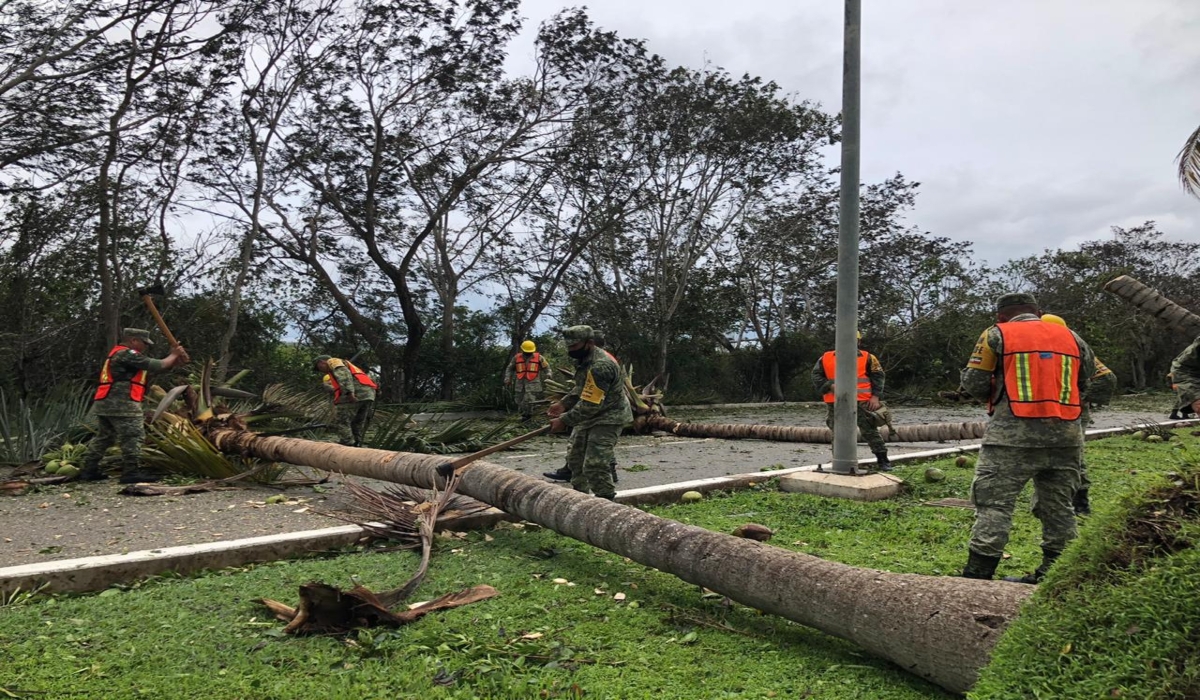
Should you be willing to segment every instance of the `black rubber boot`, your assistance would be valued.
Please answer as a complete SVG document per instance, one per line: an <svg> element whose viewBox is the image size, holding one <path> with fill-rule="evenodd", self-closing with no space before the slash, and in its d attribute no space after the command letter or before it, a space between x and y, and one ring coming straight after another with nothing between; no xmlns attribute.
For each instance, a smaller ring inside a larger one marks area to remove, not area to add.
<svg viewBox="0 0 1200 700"><path fill-rule="evenodd" d="M985 556L969 550L969 555L968 562L960 577L967 578L985 580L992 580L996 569L1000 561L1001 557L997 556Z"/></svg>
<svg viewBox="0 0 1200 700"><path fill-rule="evenodd" d="M1042 562L1032 574L1027 574L1023 576L1015 576L1003 577L1005 581L1034 585L1040 583L1048 571L1060 554L1061 553L1043 550L1043 558Z"/></svg>
<svg viewBox="0 0 1200 700"><path fill-rule="evenodd" d="M90 482L107 480L109 478L98 465L94 466L85 466L76 479L80 481Z"/></svg>
<svg viewBox="0 0 1200 700"><path fill-rule="evenodd" d="M162 481L163 476L157 473L138 470L129 470L127 469L122 471L119 482L123 484L146 483L152 483Z"/></svg>
<svg viewBox="0 0 1200 700"><path fill-rule="evenodd" d="M1073 503L1074 511L1077 516L1081 516L1090 515L1091 511L1090 509L1089 494L1087 489L1080 489L1075 492L1073 499Z"/></svg>
<svg viewBox="0 0 1200 700"><path fill-rule="evenodd" d="M612 478L613 483L615 484L618 482L617 463L613 461L610 465L610 470Z"/></svg>
<svg viewBox="0 0 1200 700"><path fill-rule="evenodd" d="M543 476L549 479L557 481L570 481L571 477L571 472L569 468L564 466L555 471L543 473Z"/></svg>
<svg viewBox="0 0 1200 700"><path fill-rule="evenodd" d="M874 453L877 460L875 470L879 472L890 472L893 468L888 458L887 452Z"/></svg>

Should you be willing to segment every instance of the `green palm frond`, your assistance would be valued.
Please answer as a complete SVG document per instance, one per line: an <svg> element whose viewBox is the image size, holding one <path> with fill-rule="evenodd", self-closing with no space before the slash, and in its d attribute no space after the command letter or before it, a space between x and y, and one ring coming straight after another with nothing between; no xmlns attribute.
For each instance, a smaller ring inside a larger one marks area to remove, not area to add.
<svg viewBox="0 0 1200 700"><path fill-rule="evenodd" d="M1184 190L1200 199L1200 127L1198 127L1188 138L1177 157L1179 178Z"/></svg>
<svg viewBox="0 0 1200 700"><path fill-rule="evenodd" d="M503 441L512 430L511 424L504 423L486 428L471 420L459 420L444 424L433 421L422 423L413 422L411 413L380 411L377 416L375 429L365 442L368 447L385 450L429 454L444 454L464 452L473 452Z"/></svg>
<svg viewBox="0 0 1200 700"><path fill-rule="evenodd" d="M166 424L156 423L147 433L148 446L143 449L142 461L145 465L164 472L208 479L224 479L255 470L263 461L258 459L227 455L219 452L194 424L187 420L179 419ZM256 471L249 479L261 483L276 482L288 466L272 463Z"/></svg>

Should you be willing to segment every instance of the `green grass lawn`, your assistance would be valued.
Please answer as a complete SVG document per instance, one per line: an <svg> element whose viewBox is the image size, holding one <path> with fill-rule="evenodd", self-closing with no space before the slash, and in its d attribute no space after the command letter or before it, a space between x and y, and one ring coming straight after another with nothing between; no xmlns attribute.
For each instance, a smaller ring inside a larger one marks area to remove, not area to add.
<svg viewBox="0 0 1200 700"><path fill-rule="evenodd" d="M357 581L377 591L401 584L417 565L414 553L357 552L333 557L267 564L183 579L159 579L90 596L39 597L0 608L0 697L159 698L655 698L780 698L873 699L954 697L846 643L798 625L720 600L674 578L540 528L509 526L438 541L429 577L417 594L419 600L484 582L499 589L500 597L428 617L400 630L364 632L354 639L288 637L254 600L264 596L294 604L298 585L315 579L347 588ZM724 532L749 521L776 529L772 544L859 566L930 575L955 575L964 564L972 512L921 505L942 497L966 498L972 472L946 460L936 463L949 477L940 483L924 483L925 464L897 468L912 488L896 500L857 503L780 493L770 483L753 490L653 510L666 517ZM1119 494L1156 483L1179 465L1180 448L1119 437L1088 444L1096 516L1084 525L1079 551L1088 551L1090 530L1124 507ZM1040 560L1037 524L1028 513L1028 501L1021 503L1003 575L1031 570ZM1197 440L1180 429L1181 441L1199 455ZM1024 697L1071 697L1044 693Z"/></svg>

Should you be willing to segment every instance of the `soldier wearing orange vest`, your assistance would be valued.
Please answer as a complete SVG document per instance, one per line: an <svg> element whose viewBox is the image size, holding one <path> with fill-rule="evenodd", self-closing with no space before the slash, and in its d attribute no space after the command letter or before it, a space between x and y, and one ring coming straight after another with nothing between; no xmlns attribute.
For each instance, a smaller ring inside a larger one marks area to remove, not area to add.
<svg viewBox="0 0 1200 700"><path fill-rule="evenodd" d="M322 386L332 394L335 411L335 423L333 427L338 436L340 444L358 447L362 445L366 430L374 410L374 403L378 386L368 373L349 361L321 354L313 361L314 370L325 374Z"/></svg>
<svg viewBox="0 0 1200 700"><path fill-rule="evenodd" d="M1032 574L1005 579L1023 583L1038 583L1078 531L1072 500L1079 486L1084 433L1079 422L1095 369L1095 355L1085 341L1064 326L1043 321L1035 297L1025 293L1008 293L996 301L997 324L983 331L961 376L961 386L972 397L988 400L990 419L983 438L970 495L976 511L963 577L991 580L1008 542L1016 501L1026 482L1034 481L1034 514L1042 523L1042 562Z"/></svg>
<svg viewBox="0 0 1200 700"><path fill-rule="evenodd" d="M862 333L858 333L860 347L857 360L857 426L862 438L869 446L876 459L878 471L891 471L891 466L888 457L886 445L878 430L881 421L876 413L883 405L881 400L886 376L881 364L876 356L861 348ZM824 353L814 366L812 372L812 380L815 391L822 396L827 406L826 426L833 430L835 408L833 388L836 361L835 352L831 350Z"/></svg>
<svg viewBox="0 0 1200 700"><path fill-rule="evenodd" d="M121 449L121 483L135 483L161 480L159 476L140 470L140 456L144 432L143 400L146 392L148 372L168 369L191 361L183 346L174 346L163 360L148 358L144 353L153 343L147 330L132 328L124 328L120 342L109 351L100 371L98 387L94 395L93 410L98 419L98 433L90 442L83 459L84 465L78 478L83 481L98 481L108 478L100 468L100 463L109 447L116 443Z"/></svg>
<svg viewBox="0 0 1200 700"><path fill-rule="evenodd" d="M544 374L550 370L547 360L537 352L536 344L531 340L525 340L521 345L521 352L514 354L505 370L504 384L513 388L519 411L523 421L532 421L534 404L544 397Z"/></svg>

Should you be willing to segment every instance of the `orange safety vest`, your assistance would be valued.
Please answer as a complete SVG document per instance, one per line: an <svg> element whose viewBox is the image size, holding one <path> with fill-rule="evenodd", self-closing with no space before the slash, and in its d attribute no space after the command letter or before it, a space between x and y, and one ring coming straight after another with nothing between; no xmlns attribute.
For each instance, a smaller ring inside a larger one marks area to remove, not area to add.
<svg viewBox="0 0 1200 700"><path fill-rule="evenodd" d="M365 371L348 361L343 361L345 366L350 372L355 380L359 383L374 389L378 389L377 385ZM333 400L335 404L341 396L341 387L331 366L328 376L332 387L334 391Z"/></svg>
<svg viewBox="0 0 1200 700"><path fill-rule="evenodd" d="M517 379L527 381L533 381L539 376L542 360L541 355L537 352L532 353L531 359L523 352L517 355L515 359L515 370Z"/></svg>
<svg viewBox="0 0 1200 700"><path fill-rule="evenodd" d="M1078 383L1079 373L1080 347L1073 334L1065 327L1046 322L1018 321L997 324L1003 343L1003 356L1004 386L1013 415L1022 418L1056 418L1069 421L1078 419L1081 414L1081 401Z"/></svg>
<svg viewBox="0 0 1200 700"><path fill-rule="evenodd" d="M122 345L116 345L109 351L100 373L99 385L94 395L94 401L104 400L109 394L114 381L110 366L111 358L119 352L132 349ZM147 370L141 370L130 379L130 398L136 402L142 402L145 394L147 374Z"/></svg>
<svg viewBox="0 0 1200 700"><path fill-rule="evenodd" d="M857 358L857 400L861 402L870 400L873 394L869 378L867 374L867 369L869 358L869 352L865 350L859 350ZM834 380L836 373L835 351L827 351L822 357L822 364L827 380ZM832 391L824 395L824 402L831 404L835 402L835 395Z"/></svg>

